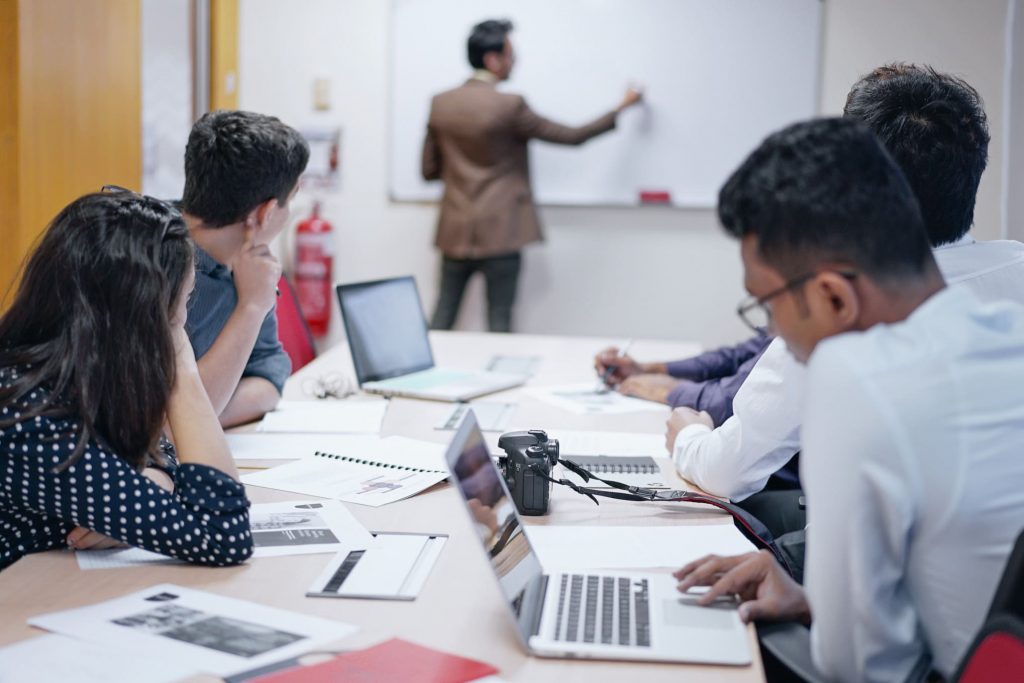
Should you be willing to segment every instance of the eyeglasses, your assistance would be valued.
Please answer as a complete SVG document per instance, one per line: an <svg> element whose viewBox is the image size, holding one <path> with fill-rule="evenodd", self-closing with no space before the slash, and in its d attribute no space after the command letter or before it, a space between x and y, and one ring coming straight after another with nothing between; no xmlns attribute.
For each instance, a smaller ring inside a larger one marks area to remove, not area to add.
<svg viewBox="0 0 1024 683"><path fill-rule="evenodd" d="M753 331L760 334L768 334L772 327L773 321L771 309L766 304L771 300L787 292L803 285L815 276L825 272L833 272L847 279L851 280L857 277L857 273L853 271L813 271L797 277L787 282L782 286L761 297L749 296L740 303L737 308L737 313L743 322Z"/></svg>

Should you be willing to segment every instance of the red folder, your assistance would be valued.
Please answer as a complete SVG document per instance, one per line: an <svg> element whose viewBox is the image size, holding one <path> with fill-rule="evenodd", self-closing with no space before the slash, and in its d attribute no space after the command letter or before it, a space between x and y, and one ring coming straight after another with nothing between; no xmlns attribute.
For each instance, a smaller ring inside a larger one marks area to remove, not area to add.
<svg viewBox="0 0 1024 683"><path fill-rule="evenodd" d="M329 661L306 667L297 667L254 679L250 683L338 683L346 681L365 683L401 681L405 683L464 683L497 673L497 669L484 663L424 647L401 639L392 639L367 649L337 656Z"/></svg>

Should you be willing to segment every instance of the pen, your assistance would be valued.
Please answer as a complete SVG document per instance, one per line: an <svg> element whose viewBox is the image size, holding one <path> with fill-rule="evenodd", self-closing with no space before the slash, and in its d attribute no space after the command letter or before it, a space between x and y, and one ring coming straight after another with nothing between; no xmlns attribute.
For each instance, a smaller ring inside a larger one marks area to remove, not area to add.
<svg viewBox="0 0 1024 683"><path fill-rule="evenodd" d="M614 373L618 366L615 364L609 364L606 368L601 377L601 382L606 386L610 386L609 380ZM615 358L620 359L625 357L633 341L632 339L629 339L619 350Z"/></svg>

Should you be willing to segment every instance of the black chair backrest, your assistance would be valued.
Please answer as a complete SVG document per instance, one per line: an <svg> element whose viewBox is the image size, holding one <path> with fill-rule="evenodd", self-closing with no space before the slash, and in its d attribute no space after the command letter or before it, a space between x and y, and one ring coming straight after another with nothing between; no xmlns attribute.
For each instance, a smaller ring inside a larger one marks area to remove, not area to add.
<svg viewBox="0 0 1024 683"><path fill-rule="evenodd" d="M1003 572L992 601L986 621L991 619L1001 614L1010 614L1024 621L1024 530L1022 530L1017 539Z"/></svg>

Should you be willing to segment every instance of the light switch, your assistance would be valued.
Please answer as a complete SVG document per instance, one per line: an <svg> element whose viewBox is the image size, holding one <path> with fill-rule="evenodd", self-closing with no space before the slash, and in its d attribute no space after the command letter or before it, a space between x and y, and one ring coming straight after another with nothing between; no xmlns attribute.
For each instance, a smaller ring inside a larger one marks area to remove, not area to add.
<svg viewBox="0 0 1024 683"><path fill-rule="evenodd" d="M331 106L330 97L330 80L326 78L316 78L313 82L313 109L319 111L325 111L330 110Z"/></svg>

